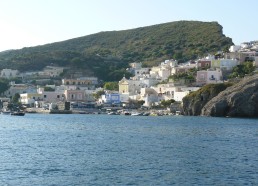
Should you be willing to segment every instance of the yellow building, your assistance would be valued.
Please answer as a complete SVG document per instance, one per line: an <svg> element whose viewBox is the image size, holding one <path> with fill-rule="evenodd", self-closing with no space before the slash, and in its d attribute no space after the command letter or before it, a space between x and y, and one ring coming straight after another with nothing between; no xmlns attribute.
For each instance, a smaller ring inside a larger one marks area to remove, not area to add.
<svg viewBox="0 0 258 186"><path fill-rule="evenodd" d="M119 80L119 93L122 93L120 94L125 93L129 93L129 84L128 80L124 77L123 78L120 82Z"/></svg>

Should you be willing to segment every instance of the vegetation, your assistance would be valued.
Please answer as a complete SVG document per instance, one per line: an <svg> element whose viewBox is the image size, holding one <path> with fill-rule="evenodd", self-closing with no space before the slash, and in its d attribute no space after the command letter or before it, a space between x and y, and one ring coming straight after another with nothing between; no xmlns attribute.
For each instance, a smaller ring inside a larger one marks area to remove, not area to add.
<svg viewBox="0 0 258 186"><path fill-rule="evenodd" d="M18 102L19 104L20 95L21 94L17 93L13 96L12 101L12 102L17 104Z"/></svg>
<svg viewBox="0 0 258 186"><path fill-rule="evenodd" d="M104 85L104 89L107 90L113 90L118 91L119 88L118 83L119 82L106 82Z"/></svg>
<svg viewBox="0 0 258 186"><path fill-rule="evenodd" d="M0 81L0 94L4 93L7 89L8 91L9 85L9 83L7 79L1 78Z"/></svg>
<svg viewBox="0 0 258 186"><path fill-rule="evenodd" d="M98 91L94 94L93 95L95 99L99 99L101 96L102 95L106 94L105 93L105 91L103 90L99 91Z"/></svg>
<svg viewBox="0 0 258 186"><path fill-rule="evenodd" d="M162 100L160 104L161 104L162 107L166 108L170 106L171 104L175 102L175 100L173 99L169 99L171 100Z"/></svg>
<svg viewBox="0 0 258 186"><path fill-rule="evenodd" d="M176 80L183 79L187 79L193 81L195 81L195 78L197 74L197 69L195 68L191 68L193 69L189 69L189 71L184 73L180 73L174 74L170 76L169 75L169 79Z"/></svg>
<svg viewBox="0 0 258 186"><path fill-rule="evenodd" d="M124 74L128 75L125 70L130 62L143 62L143 66L152 66L166 59L174 58L180 61L184 61L202 56L208 52L212 53L217 51L226 49L233 44L231 39L222 34L222 26L215 22L182 21L174 22L121 31L116 31L102 32L65 41L40 46L25 48L18 50L13 50L0 53L0 68L15 68L21 71L29 71L40 70L46 66L51 64L70 67L79 70L83 70L96 76L105 81L116 81L121 79Z"/></svg>
<svg viewBox="0 0 258 186"><path fill-rule="evenodd" d="M233 85L232 83L219 83L217 84L208 84L199 89L199 90L192 92L183 98L184 99L192 98L203 94L214 95L216 95L223 91L227 88Z"/></svg>
<svg viewBox="0 0 258 186"><path fill-rule="evenodd" d="M241 65L240 65L233 67L232 73L229 76L229 78L234 78L238 77L242 78L246 75L251 74L253 71L254 73L255 67L253 64L253 62L246 62L244 63Z"/></svg>
<svg viewBox="0 0 258 186"><path fill-rule="evenodd" d="M48 91L53 92L56 90L50 87L44 87L44 91Z"/></svg>

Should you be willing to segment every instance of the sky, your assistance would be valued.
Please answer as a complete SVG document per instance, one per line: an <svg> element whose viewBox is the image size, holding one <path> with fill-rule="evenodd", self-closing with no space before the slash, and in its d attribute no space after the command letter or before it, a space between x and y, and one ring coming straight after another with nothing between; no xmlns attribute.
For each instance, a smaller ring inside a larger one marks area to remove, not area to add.
<svg viewBox="0 0 258 186"><path fill-rule="evenodd" d="M258 0L162 0L0 0L0 51L12 49L17 49L51 43L88 35L104 31L124 30L129 29L176 21L184 20L205 21L205 22L216 21L223 26L223 33L228 37L233 39L234 44L238 45L243 42L249 41L258 40L258 15L256 11L258 4Z"/></svg>

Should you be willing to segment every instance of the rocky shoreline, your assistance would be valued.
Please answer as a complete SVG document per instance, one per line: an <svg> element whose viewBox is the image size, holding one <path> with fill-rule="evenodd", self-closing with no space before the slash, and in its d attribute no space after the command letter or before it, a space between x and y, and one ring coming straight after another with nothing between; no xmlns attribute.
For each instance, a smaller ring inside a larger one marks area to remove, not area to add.
<svg viewBox="0 0 258 186"><path fill-rule="evenodd" d="M243 78L240 82L233 85L229 87L217 94L216 95L216 91L213 95L212 93L208 94L207 92L193 96L187 96L183 101L183 113L186 115L200 115L204 116L225 117L258 117L258 74L255 75Z"/></svg>

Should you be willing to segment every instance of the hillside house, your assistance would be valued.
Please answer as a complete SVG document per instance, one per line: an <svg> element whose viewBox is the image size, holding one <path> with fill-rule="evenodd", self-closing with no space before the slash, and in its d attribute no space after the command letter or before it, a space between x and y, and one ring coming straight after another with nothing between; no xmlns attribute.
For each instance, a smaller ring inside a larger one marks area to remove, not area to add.
<svg viewBox="0 0 258 186"><path fill-rule="evenodd" d="M42 70L44 71L39 71L38 74L39 76L46 77L56 77L60 76L61 73L63 73L64 68L62 67L47 66Z"/></svg>
<svg viewBox="0 0 258 186"><path fill-rule="evenodd" d="M211 63L211 68L215 68L213 69L220 68L222 70L232 70L233 68L234 67L240 64L238 60L236 59L220 59L216 60L212 60Z"/></svg>
<svg viewBox="0 0 258 186"><path fill-rule="evenodd" d="M198 60L197 63L197 68L200 69L206 69L211 68L211 60Z"/></svg>
<svg viewBox="0 0 258 186"><path fill-rule="evenodd" d="M6 69L2 69L0 75L1 78L4 78L9 79L18 77L19 73L19 71L18 70Z"/></svg>
<svg viewBox="0 0 258 186"><path fill-rule="evenodd" d="M207 70L197 71L196 83L198 86L202 86L206 84L215 83L222 83L223 81L222 71L219 69L213 70L209 69Z"/></svg>

